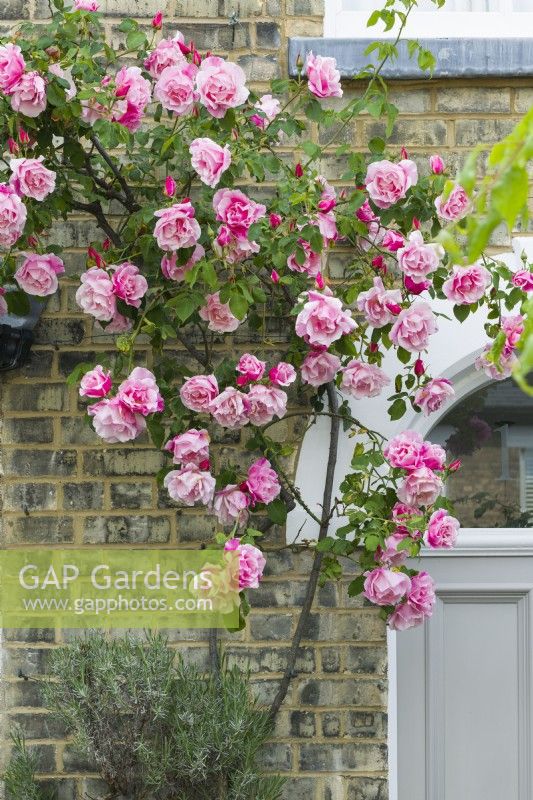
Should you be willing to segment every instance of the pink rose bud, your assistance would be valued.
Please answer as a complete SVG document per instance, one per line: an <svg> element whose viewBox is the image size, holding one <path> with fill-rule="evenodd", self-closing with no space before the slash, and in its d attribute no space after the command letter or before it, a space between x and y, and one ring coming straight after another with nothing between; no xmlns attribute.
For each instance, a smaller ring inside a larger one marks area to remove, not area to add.
<svg viewBox="0 0 533 800"><path fill-rule="evenodd" d="M378 351L378 344L375 342L370 342L369 347L369 352L373 353L377 353Z"/></svg>
<svg viewBox="0 0 533 800"><path fill-rule="evenodd" d="M296 66L298 71L300 71L303 69L304 63L303 59L300 53L299 53L296 60Z"/></svg>
<svg viewBox="0 0 533 800"><path fill-rule="evenodd" d="M271 273L271 279L273 283L277 284L279 283L280 277L278 273L274 268Z"/></svg>
<svg viewBox="0 0 533 800"><path fill-rule="evenodd" d="M28 144L30 141L30 137L28 133L22 128L20 128L19 131L19 141L23 144Z"/></svg>
<svg viewBox="0 0 533 800"><path fill-rule="evenodd" d="M449 472L454 472L461 468L462 464L461 460L457 459L456 459L449 464L448 469Z"/></svg>
<svg viewBox="0 0 533 800"><path fill-rule="evenodd" d="M386 272L386 265L383 256L379 255L374 258L371 263L373 268Z"/></svg>
<svg viewBox="0 0 533 800"><path fill-rule="evenodd" d="M397 315L402 311L402 309L400 305L395 303L386 303L385 305L386 307L392 314Z"/></svg>
<svg viewBox="0 0 533 800"><path fill-rule="evenodd" d="M31 247L35 248L38 247L38 240L36 236L30 235L28 238L28 243Z"/></svg>
<svg viewBox="0 0 533 800"><path fill-rule="evenodd" d="M262 117L257 114L253 114L250 118L250 122L256 126L257 127L263 129L266 127L266 122L265 118Z"/></svg>
<svg viewBox="0 0 533 800"><path fill-rule="evenodd" d="M320 271L317 275L315 280L317 288L321 290L325 288L325 282L323 277Z"/></svg>
<svg viewBox="0 0 533 800"><path fill-rule="evenodd" d="M404 284L407 291L412 294L418 295L429 288L431 286L431 282L426 280L419 282L415 282L410 276L406 275L404 277Z"/></svg>
<svg viewBox="0 0 533 800"><path fill-rule="evenodd" d="M178 40L176 42L182 54L186 56L189 55L191 51L188 45L183 42Z"/></svg>
<svg viewBox="0 0 533 800"><path fill-rule="evenodd" d="M107 238L103 241L102 245L102 249L106 252L110 249L111 245L111 242L109 238Z"/></svg>
<svg viewBox="0 0 533 800"><path fill-rule="evenodd" d="M440 155L432 155L429 160L431 169L434 174L439 175L444 172L444 164L443 160Z"/></svg>
<svg viewBox="0 0 533 800"><path fill-rule="evenodd" d="M318 204L318 208L319 212L323 213L327 213L333 209L336 205L336 200L333 196L329 198L321 199Z"/></svg>
<svg viewBox="0 0 533 800"><path fill-rule="evenodd" d="M339 200L343 201L345 200L347 196L347 192L346 189L342 189L339 194Z"/></svg>
<svg viewBox="0 0 533 800"><path fill-rule="evenodd" d="M420 220L418 218L414 217L413 216L412 225L414 229L419 230L421 226Z"/></svg>
<svg viewBox="0 0 533 800"><path fill-rule="evenodd" d="M111 80L111 77L109 76L105 76L101 81L101 86L105 88L106 87L110 84Z"/></svg>
<svg viewBox="0 0 533 800"><path fill-rule="evenodd" d="M10 137L8 140L8 146L10 154L14 154L18 152L19 148L18 145L13 138Z"/></svg>
<svg viewBox="0 0 533 800"><path fill-rule="evenodd" d="M202 58L200 54L197 50L194 50L193 57L193 62L196 66L200 66L202 61ZM209 57L209 53L207 53L205 58Z"/></svg>
<svg viewBox="0 0 533 800"><path fill-rule="evenodd" d="M279 214L273 213L272 212L269 216L269 221L271 228L275 229L276 228L282 223L282 218Z"/></svg>
<svg viewBox="0 0 533 800"><path fill-rule="evenodd" d="M300 162L299 161L295 168L295 175L297 178L301 178L303 175L303 168Z"/></svg>
<svg viewBox="0 0 533 800"><path fill-rule="evenodd" d="M401 158L404 159L409 159L408 151L407 151L405 147L402 147L401 150Z"/></svg>
<svg viewBox="0 0 533 800"><path fill-rule="evenodd" d="M156 30L158 30L162 28L163 15L162 11L158 11L153 18L151 22L152 27Z"/></svg>
<svg viewBox="0 0 533 800"><path fill-rule="evenodd" d="M423 361L421 359L417 359L415 362L414 367L414 372L417 377L421 376L425 373L425 369Z"/></svg>
<svg viewBox="0 0 533 800"><path fill-rule="evenodd" d="M94 262L99 269L105 267L105 262L101 256L93 247L88 247L87 253L88 259Z"/></svg>
<svg viewBox="0 0 533 800"><path fill-rule="evenodd" d="M164 194L169 197L173 197L176 191L177 186L175 181L170 175L166 177L165 183Z"/></svg>

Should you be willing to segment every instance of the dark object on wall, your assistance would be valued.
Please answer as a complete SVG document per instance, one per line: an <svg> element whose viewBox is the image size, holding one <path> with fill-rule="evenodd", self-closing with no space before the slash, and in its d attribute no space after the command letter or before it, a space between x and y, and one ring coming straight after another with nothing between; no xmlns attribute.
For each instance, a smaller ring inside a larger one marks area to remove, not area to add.
<svg viewBox="0 0 533 800"><path fill-rule="evenodd" d="M29 298L29 308L26 314L22 315L9 314L0 317L0 372L22 367L28 360L34 339L33 332L38 322L44 306L43 302L35 298Z"/></svg>

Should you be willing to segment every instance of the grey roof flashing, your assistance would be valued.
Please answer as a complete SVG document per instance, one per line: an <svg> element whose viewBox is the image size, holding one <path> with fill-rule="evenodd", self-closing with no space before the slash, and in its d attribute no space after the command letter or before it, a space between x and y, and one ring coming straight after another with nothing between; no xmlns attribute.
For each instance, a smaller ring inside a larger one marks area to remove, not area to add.
<svg viewBox="0 0 533 800"><path fill-rule="evenodd" d="M422 45L433 52L437 62L432 78L474 78L533 77L533 38L447 38L419 40ZM297 74L296 61L299 54L303 59L309 51L321 55L335 57L342 77L351 78L372 61L372 56L365 56L364 51L372 40L310 37L294 37L289 40L289 70L292 77ZM427 74L419 69L415 59L409 58L405 40L399 44L399 58L392 64L386 64L382 71L383 77L389 80L413 80L426 78Z"/></svg>

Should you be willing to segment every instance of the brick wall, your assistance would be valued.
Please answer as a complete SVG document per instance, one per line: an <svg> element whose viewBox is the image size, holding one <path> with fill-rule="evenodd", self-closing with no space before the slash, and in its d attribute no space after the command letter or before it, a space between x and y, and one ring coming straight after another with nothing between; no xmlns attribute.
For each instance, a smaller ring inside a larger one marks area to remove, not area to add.
<svg viewBox="0 0 533 800"><path fill-rule="evenodd" d="M3 477L0 511L0 543L5 544L125 544L184 545L211 537L212 521L193 511L177 511L157 489L153 477L162 460L145 439L137 447L103 446L84 422L75 389L65 387L65 377L80 359L90 360L110 344L77 310L73 301L75 283L65 279L59 295L51 300L40 326L31 362L21 371L2 377L0 388L0 473ZM265 764L288 775L286 800L385 800L387 795L386 732L386 652L384 628L374 610L348 598L345 583L322 588L304 640L296 677L277 722L275 739L265 753ZM391 142L405 146L417 158L439 151L453 170L472 146L480 141L493 142L504 134L533 101L533 90L522 81L408 83L394 86L392 97L402 113ZM256 84L285 73L288 35L321 35L321 0L170 0L164 8L166 24L195 39L200 48L232 53ZM37 682L33 678L43 673L50 648L73 637L75 631L6 631L3 647L4 736L15 721L23 724L30 742L39 753L42 774L62 781L62 797L68 800L83 791L95 794L90 765L80 762L55 722L41 709ZM225 639L229 662L250 666L254 683L265 701L272 697L284 665L290 637L295 626L310 562L309 553L278 549L268 557L268 576L253 598L254 609L245 632ZM67 272L71 275L83 269L85 242L97 234L81 217L66 224L60 234L68 249ZM161 5L160 0L102 0L111 33L126 12L147 20ZM0 7L0 33L22 18L43 19L47 8L45 0L4 0ZM170 631L172 643L196 663L204 663L207 650L199 632ZM346 140L361 148L367 138L382 132L379 123L362 118L346 129ZM332 154L324 160L323 171L333 181L344 167ZM340 277L348 254L338 253L331 258L331 275ZM236 443L232 432L220 436L219 447L232 448ZM269 530L269 544L280 546L283 531ZM290 438L295 431L280 425L280 437ZM503 234L497 244L506 245Z"/></svg>

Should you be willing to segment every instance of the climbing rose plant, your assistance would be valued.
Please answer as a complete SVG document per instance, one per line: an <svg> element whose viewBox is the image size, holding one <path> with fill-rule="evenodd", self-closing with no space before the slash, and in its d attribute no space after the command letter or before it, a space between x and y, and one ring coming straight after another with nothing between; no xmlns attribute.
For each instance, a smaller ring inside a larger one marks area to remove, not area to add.
<svg viewBox="0 0 533 800"><path fill-rule="evenodd" d="M359 570L349 589L379 606L392 629L407 629L431 615L435 597L431 576L410 567L422 546L452 548L459 526L443 494L445 480L461 464L447 463L445 450L407 429L387 442L357 419L357 401L388 393L390 418L398 421L409 408L429 416L454 398L453 385L440 375L429 375L423 356L440 322L429 300L443 298L459 323L469 314L488 307L487 349L476 365L496 380L510 375L523 327L522 315L512 312L533 285L527 265L517 274L486 256L471 263L438 243L449 225L460 234L473 202L461 184L450 178L439 154L418 166L405 151L387 150L383 138L371 138L364 153L337 142L349 123L362 112L384 119L389 133L397 113L375 66L363 72L368 84L362 96L343 105L340 78L334 59L309 53L295 80L273 80L270 94L254 95L240 66L213 54L202 54L177 31L161 33L162 15L155 16L150 35L129 18L119 26L126 42L117 50L107 44L96 1L76 0L72 11L56 0L52 21L44 27L25 24L0 47L0 111L5 135L0 173L0 313L24 313L28 295L45 298L55 293L65 268L54 234L59 222L81 212L92 216L100 236L87 243L87 261L76 292L76 304L94 320L94 335L115 335L116 356L98 364L81 364L73 374L96 434L109 444L134 441L146 431L166 454L169 462L159 477L170 497L181 505L205 507L218 523L217 544L239 554L241 591L258 586L266 560L257 546L260 525L284 523L288 512L299 503L320 526L312 577L311 601L320 569L323 579L341 577L343 559L355 560ZM273 436L278 420L295 416L312 425L322 414L330 418L331 440L323 504L311 509L286 472L293 447ZM219 430L248 429L244 447L254 458L237 451L232 463L222 462L210 443ZM356 437L351 469L333 498L333 475L340 429ZM328 252L339 245L351 248L344 279L335 282L328 271ZM338 189L329 183L320 170L325 146L344 165ZM403 24L413 0L400 0L400 11L390 2L378 18ZM276 320L281 320L286 342L281 360L270 356ZM137 337L151 345L150 369L135 364ZM392 379L381 367L387 350L397 354L398 374ZM383 61L396 54L395 44L371 45ZM421 65L430 66L430 54L411 43ZM299 141L299 161L290 155L289 142ZM329 525L335 516L343 517L341 528Z"/></svg>

